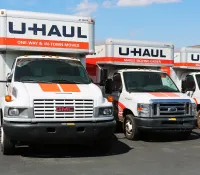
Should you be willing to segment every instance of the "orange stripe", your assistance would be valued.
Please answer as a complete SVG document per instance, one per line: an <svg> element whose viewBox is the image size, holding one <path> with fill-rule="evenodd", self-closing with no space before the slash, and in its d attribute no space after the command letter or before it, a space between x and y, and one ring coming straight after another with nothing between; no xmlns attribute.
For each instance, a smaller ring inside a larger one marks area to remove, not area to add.
<svg viewBox="0 0 200 175"><path fill-rule="evenodd" d="M168 97L164 94L159 92L154 92L156 93L153 92L148 93L156 97Z"/></svg>
<svg viewBox="0 0 200 175"><path fill-rule="evenodd" d="M11 38L1 37L0 40L0 45L18 46L33 47L38 47L55 48L64 48L81 49L88 49L89 47L89 43L87 42L81 42L67 41L45 40L32 39L16 38Z"/></svg>
<svg viewBox="0 0 200 175"><path fill-rule="evenodd" d="M174 61L172 60L155 59L149 58L148 59L144 58L134 58L118 57L96 57L95 59L93 58L87 58L86 61L87 64L96 64L98 62L109 62L107 63L112 62L131 62L145 64L174 64Z"/></svg>
<svg viewBox="0 0 200 175"><path fill-rule="evenodd" d="M80 91L79 87L75 84L59 84L61 87L64 93L65 92L80 92Z"/></svg>
<svg viewBox="0 0 200 175"><path fill-rule="evenodd" d="M183 62L185 63L174 63L174 66L178 67L183 66L196 67L200 67L200 64L198 63L187 63Z"/></svg>
<svg viewBox="0 0 200 175"><path fill-rule="evenodd" d="M179 97L179 95L175 94L176 93L164 92L154 92L156 93L152 92L150 93L148 93L156 97Z"/></svg>
<svg viewBox="0 0 200 175"><path fill-rule="evenodd" d="M45 92L61 92L57 84L39 84L40 88Z"/></svg>
<svg viewBox="0 0 200 175"><path fill-rule="evenodd" d="M193 98L196 104L198 104L198 100L197 102L196 98Z"/></svg>
<svg viewBox="0 0 200 175"><path fill-rule="evenodd" d="M168 96L169 97L178 97L180 96L174 93L166 92L164 93L162 93Z"/></svg>

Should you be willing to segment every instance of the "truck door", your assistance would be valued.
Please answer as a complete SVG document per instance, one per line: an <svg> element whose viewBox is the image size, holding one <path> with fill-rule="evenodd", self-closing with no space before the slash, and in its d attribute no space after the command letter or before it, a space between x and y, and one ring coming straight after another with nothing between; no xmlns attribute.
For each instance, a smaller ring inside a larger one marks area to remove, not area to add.
<svg viewBox="0 0 200 175"><path fill-rule="evenodd" d="M114 105L113 103L114 109L114 114L116 121L122 120L123 118L123 109L121 109L120 104L120 96L122 92L122 81L120 73L115 73L113 76L113 84L112 95L114 99Z"/></svg>

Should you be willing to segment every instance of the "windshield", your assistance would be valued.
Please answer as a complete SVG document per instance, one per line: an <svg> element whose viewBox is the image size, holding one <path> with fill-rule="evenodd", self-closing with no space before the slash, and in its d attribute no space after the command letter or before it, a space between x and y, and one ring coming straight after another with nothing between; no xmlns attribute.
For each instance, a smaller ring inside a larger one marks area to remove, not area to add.
<svg viewBox="0 0 200 175"><path fill-rule="evenodd" d="M171 79L166 73L154 72L124 72L123 75L124 75L124 79L126 90L129 92L180 92L177 87Z"/></svg>
<svg viewBox="0 0 200 175"><path fill-rule="evenodd" d="M14 76L15 81L22 82L36 82L57 83L64 83L69 84L67 83L74 84L87 84L91 83L91 81L86 72L84 67L83 66L80 61L72 60L51 59L32 59L25 58L27 59L18 59L17 62L15 70L15 78Z"/></svg>

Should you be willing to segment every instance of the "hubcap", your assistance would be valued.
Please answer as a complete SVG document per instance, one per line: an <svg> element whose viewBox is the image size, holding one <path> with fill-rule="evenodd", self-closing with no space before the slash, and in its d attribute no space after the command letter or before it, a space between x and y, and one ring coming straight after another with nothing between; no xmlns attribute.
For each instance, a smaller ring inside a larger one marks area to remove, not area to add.
<svg viewBox="0 0 200 175"><path fill-rule="evenodd" d="M126 120L125 129L126 129L126 133L129 135L133 134L132 133L132 124L130 120Z"/></svg>

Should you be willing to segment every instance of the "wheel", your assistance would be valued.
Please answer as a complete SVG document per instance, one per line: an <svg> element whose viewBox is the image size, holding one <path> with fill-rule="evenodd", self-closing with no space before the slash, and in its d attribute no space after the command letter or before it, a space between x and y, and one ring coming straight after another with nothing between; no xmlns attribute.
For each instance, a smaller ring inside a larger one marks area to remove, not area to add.
<svg viewBox="0 0 200 175"><path fill-rule="evenodd" d="M111 138L101 139L95 142L95 146L98 150L99 152L103 153L107 153L111 151L113 144L113 137L109 137Z"/></svg>
<svg viewBox="0 0 200 175"><path fill-rule="evenodd" d="M200 130L200 109L197 113L197 126Z"/></svg>
<svg viewBox="0 0 200 175"><path fill-rule="evenodd" d="M137 127L135 122L134 117L132 114L129 114L125 116L124 123L124 133L126 138L130 140L138 140L139 138L139 131Z"/></svg>
<svg viewBox="0 0 200 175"><path fill-rule="evenodd" d="M10 155L14 154L15 148L15 146L13 142L6 136L4 132L3 127L1 127L1 150L4 156L5 155Z"/></svg>

